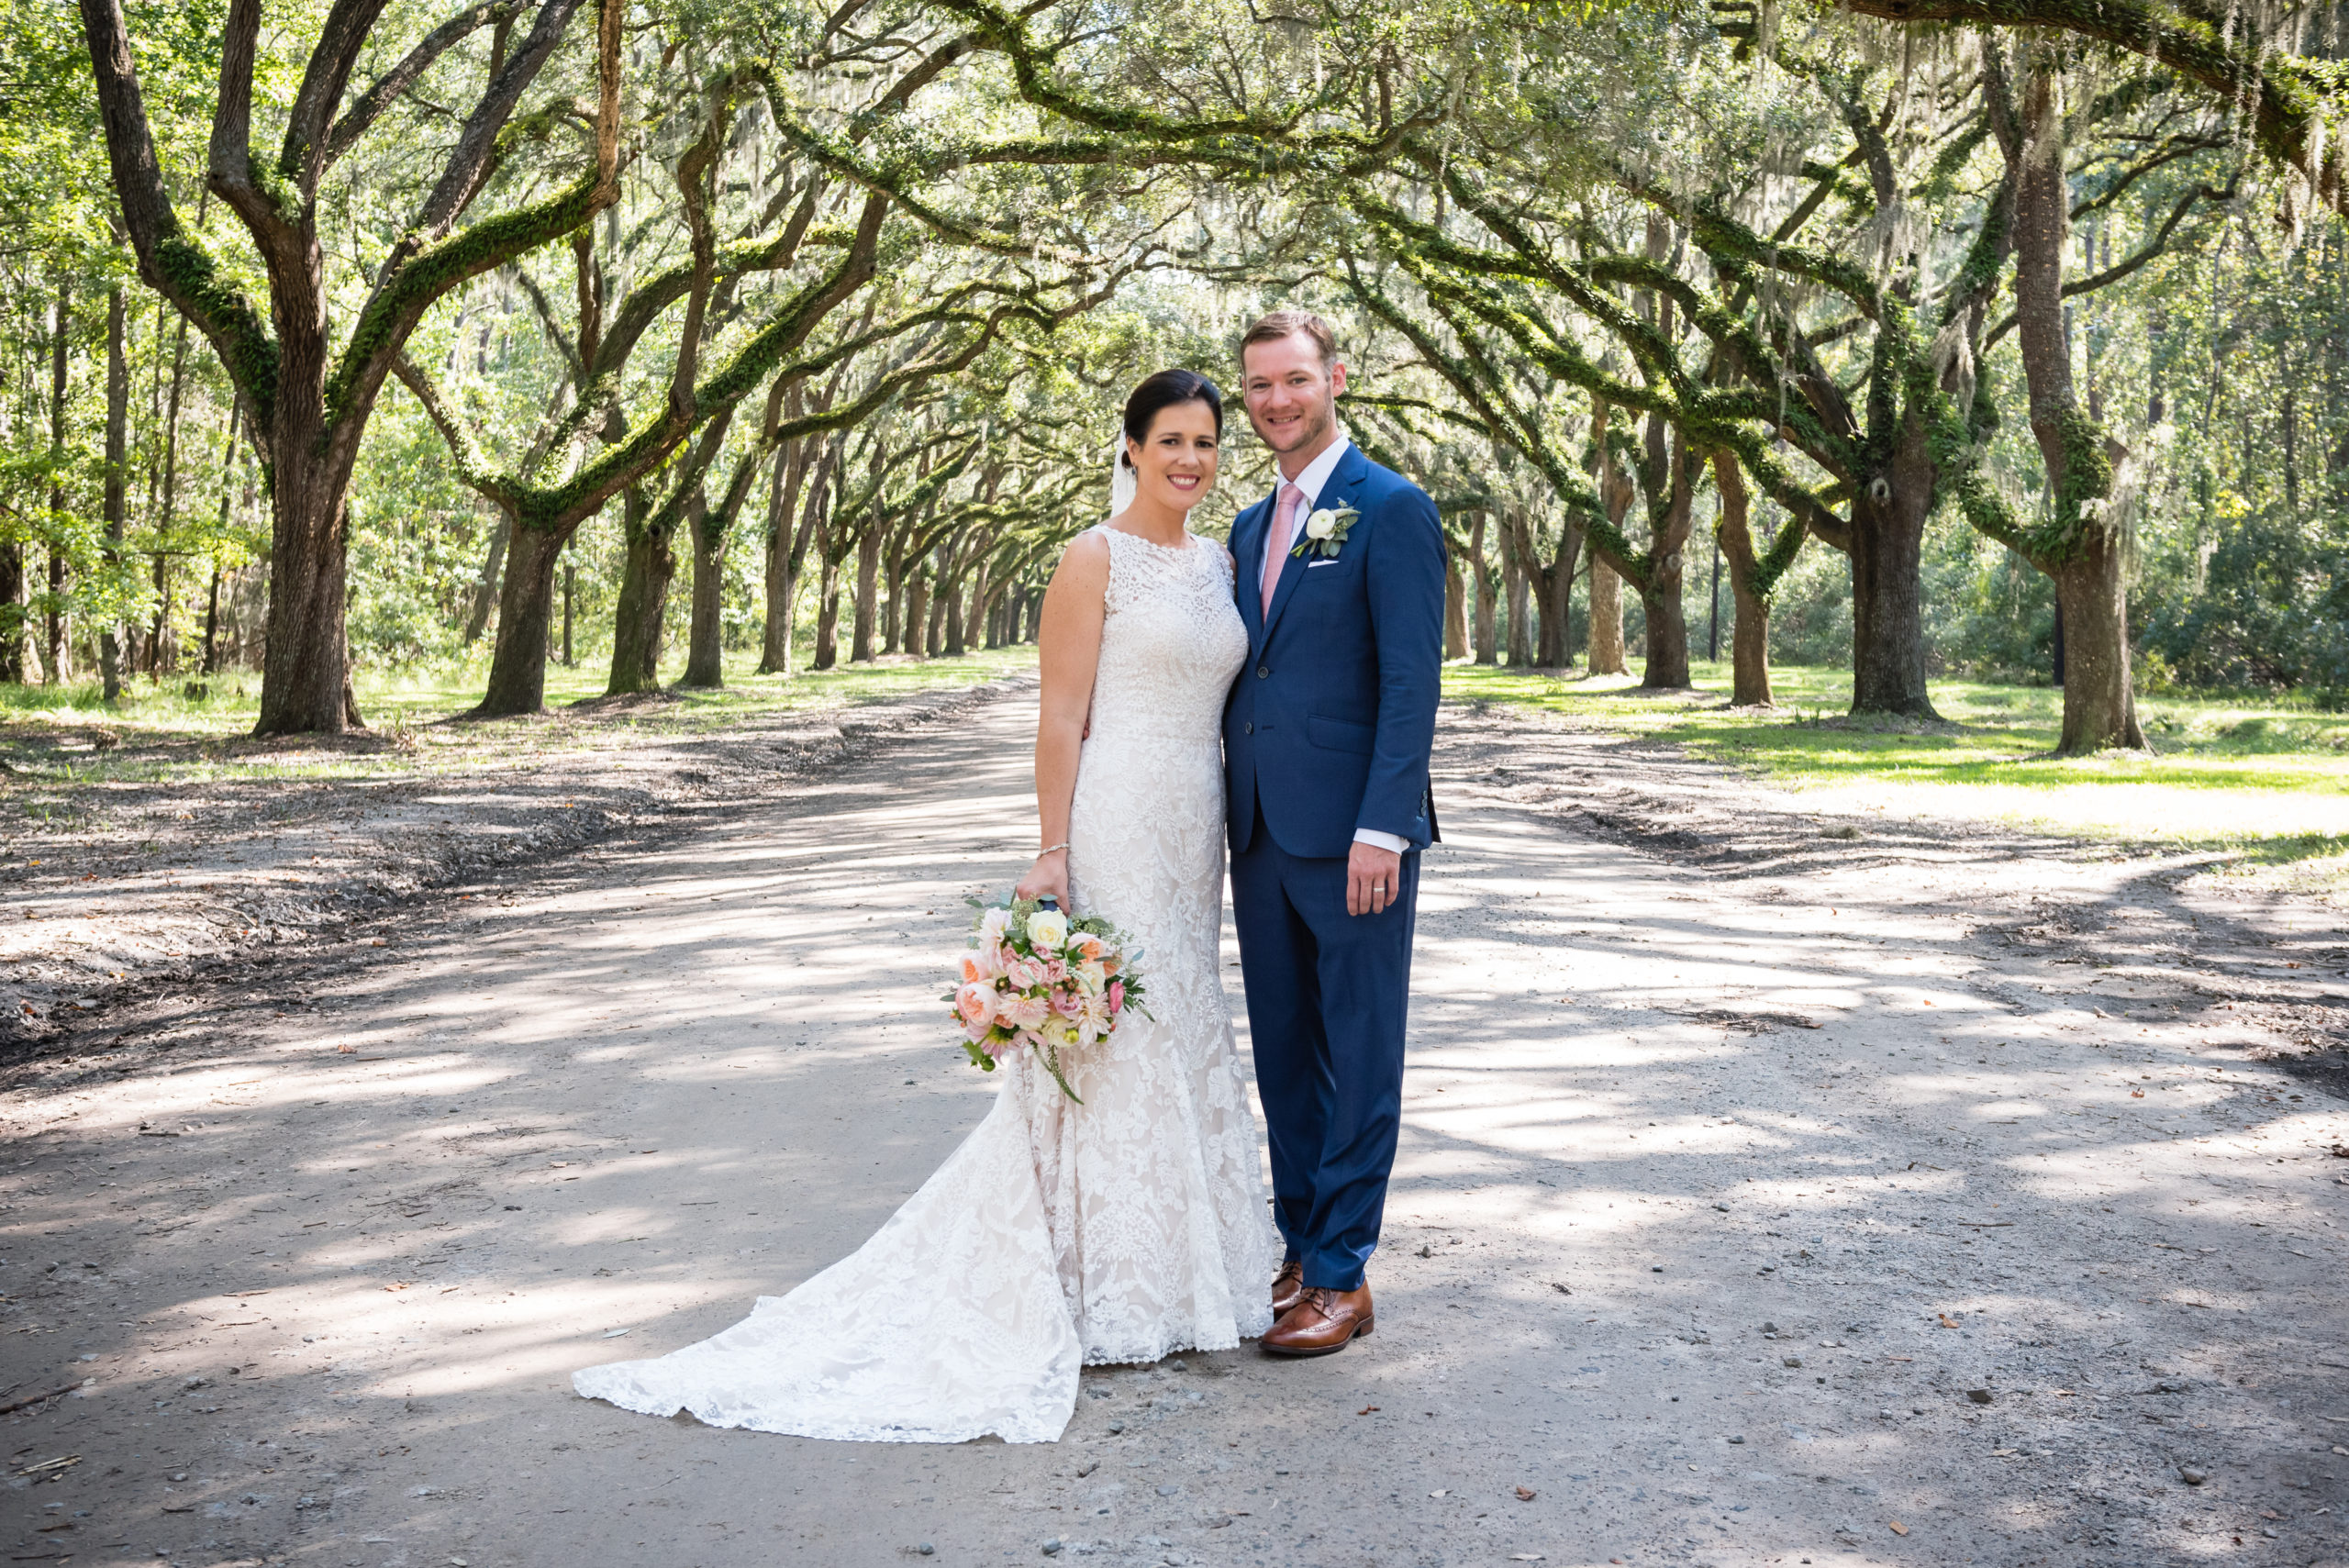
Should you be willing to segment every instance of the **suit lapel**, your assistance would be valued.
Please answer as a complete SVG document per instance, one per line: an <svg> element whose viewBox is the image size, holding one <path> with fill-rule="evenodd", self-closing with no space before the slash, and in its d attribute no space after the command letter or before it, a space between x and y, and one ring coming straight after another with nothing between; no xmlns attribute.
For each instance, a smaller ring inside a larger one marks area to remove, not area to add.
<svg viewBox="0 0 2349 1568"><path fill-rule="evenodd" d="M1357 493L1366 474L1367 461L1358 447L1350 447L1314 504L1295 521L1298 538L1290 546L1301 542L1304 521L1312 512L1354 505ZM1283 566L1275 595L1258 639L1259 645L1267 639L1296 591L1313 556L1292 556ZM1269 537L1271 507L1265 507L1265 525L1259 537ZM1262 548L1257 550L1261 572Z"/></svg>
<svg viewBox="0 0 2349 1568"><path fill-rule="evenodd" d="M1263 557L1273 504L1270 497L1240 513L1234 525L1235 598L1252 645L1262 633L1263 612L1261 581Z"/></svg>

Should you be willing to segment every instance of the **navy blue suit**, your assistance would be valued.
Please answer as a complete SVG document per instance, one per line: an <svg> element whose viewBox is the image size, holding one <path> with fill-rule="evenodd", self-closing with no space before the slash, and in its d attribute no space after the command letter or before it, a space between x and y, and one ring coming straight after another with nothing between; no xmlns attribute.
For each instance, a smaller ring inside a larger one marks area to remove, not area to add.
<svg viewBox="0 0 2349 1568"><path fill-rule="evenodd" d="M1260 594L1272 498L1241 511L1232 528L1238 606L1251 636L1251 654L1228 699L1224 728L1235 913L1258 1082L1267 1121L1277 1224L1308 1285L1356 1289L1376 1242L1398 1133L1409 963L1421 850L1436 836L1428 770L1439 697L1445 559L1435 505L1420 488L1349 449L1312 508L1355 507L1360 515L1334 559L1312 552L1286 561L1268 614ZM1407 840L1398 896L1379 915L1346 914L1347 859L1358 828Z"/></svg>

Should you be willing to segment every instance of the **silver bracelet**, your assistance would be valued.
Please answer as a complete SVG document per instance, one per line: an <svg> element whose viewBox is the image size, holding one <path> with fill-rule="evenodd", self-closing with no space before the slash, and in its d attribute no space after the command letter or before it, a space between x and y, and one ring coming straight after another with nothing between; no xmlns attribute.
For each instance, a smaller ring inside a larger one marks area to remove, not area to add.
<svg viewBox="0 0 2349 1568"><path fill-rule="evenodd" d="M1066 841L1047 848L1040 851L1038 857L1040 859L1046 855L1067 850L1072 846Z"/></svg>

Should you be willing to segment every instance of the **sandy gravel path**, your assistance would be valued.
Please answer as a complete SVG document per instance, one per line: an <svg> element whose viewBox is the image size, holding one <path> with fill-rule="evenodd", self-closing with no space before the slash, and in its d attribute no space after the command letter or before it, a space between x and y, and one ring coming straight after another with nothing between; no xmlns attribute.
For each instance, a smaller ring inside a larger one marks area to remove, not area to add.
<svg viewBox="0 0 2349 1568"><path fill-rule="evenodd" d="M1721 775L1573 733L1453 713L1439 762L1447 844L1428 861L1405 1132L1371 1340L1320 1362L1271 1363L1249 1350L1092 1373L1063 1442L941 1448L828 1444L646 1419L572 1396L573 1368L700 1338L860 1242L982 1115L990 1089L940 1029L934 999L968 892L1025 861L1024 695L941 720L662 843L608 843L494 885L348 970L316 976L305 1009L199 997L166 1054L127 1041L23 1071L0 1098L10 1137L0 1186L0 1385L12 1561L373 1567L1091 1562L1149 1564L2292 1564L2343 1561L2349 1496L2349 1109L2325 1077L2271 1061L2291 1029L2328 1027L2338 933L2182 906L2154 864L2061 859L2046 846L1879 823L1824 825Z"/></svg>

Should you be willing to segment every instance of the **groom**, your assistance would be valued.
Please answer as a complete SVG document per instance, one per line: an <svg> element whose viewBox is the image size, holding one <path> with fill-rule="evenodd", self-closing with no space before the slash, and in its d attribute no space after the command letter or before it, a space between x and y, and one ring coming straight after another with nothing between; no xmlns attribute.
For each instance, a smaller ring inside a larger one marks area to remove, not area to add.
<svg viewBox="0 0 2349 1568"><path fill-rule="evenodd" d="M1336 1352L1374 1327L1364 1268L1376 1245L1398 1130L1409 963L1420 852L1436 835L1428 772L1439 693L1445 556L1435 506L1426 493L1355 449L1337 424L1335 402L1347 379L1328 322L1303 311L1277 311L1251 326L1241 343L1244 402L1252 428L1278 458L1275 494L1238 514L1231 535L1240 610L1251 636L1250 656L1230 695L1224 722L1234 903L1257 1077L1268 1127L1276 1218L1286 1258L1273 1285L1275 1325L1261 1342L1269 1352L1301 1357Z"/></svg>

